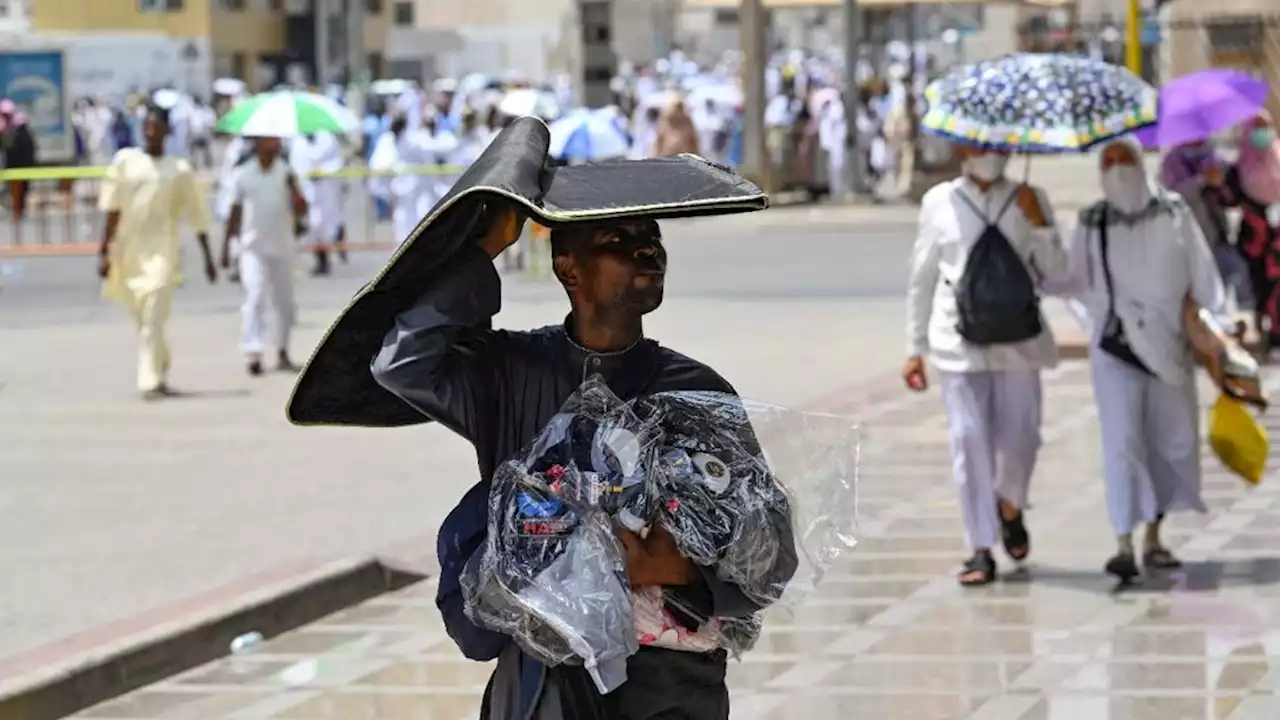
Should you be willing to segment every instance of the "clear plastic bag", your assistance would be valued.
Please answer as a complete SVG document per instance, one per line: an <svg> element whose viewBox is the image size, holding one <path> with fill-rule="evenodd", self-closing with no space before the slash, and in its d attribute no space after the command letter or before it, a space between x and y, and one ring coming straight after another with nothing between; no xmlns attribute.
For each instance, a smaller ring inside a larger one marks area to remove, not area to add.
<svg viewBox="0 0 1280 720"><path fill-rule="evenodd" d="M760 632L762 617L712 617L685 592L655 588L630 590L624 551L615 533L622 527L643 536L658 524L669 532L683 556L735 587L758 608L798 602L840 554L854 545L858 428L846 418L805 413L747 402L731 394L670 391L623 403L596 377L583 384L526 449L495 472L490 493L488 538L462 573L467 614L477 625L512 636L529 655L546 665L583 664L603 694L626 682L626 659L644 643L700 652L720 646L735 653L751 648Z"/></svg>
<svg viewBox="0 0 1280 720"><path fill-rule="evenodd" d="M856 544L857 482L860 437L857 425L847 417L812 413L746 400L730 394L703 392L660 393L642 401L664 431L654 476L658 520L670 531L682 554L704 567L713 568L717 578L734 586L759 607L795 607L811 593L832 563ZM760 618L705 618L694 607L681 602L679 593L668 593L667 602L681 615L716 625L721 646L736 654L751 648L760 633Z"/></svg>

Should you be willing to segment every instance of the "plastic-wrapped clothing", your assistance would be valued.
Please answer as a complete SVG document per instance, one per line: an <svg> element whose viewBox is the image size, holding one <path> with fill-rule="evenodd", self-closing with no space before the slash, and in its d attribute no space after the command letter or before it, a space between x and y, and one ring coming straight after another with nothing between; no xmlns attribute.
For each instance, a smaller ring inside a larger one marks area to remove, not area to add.
<svg viewBox="0 0 1280 720"><path fill-rule="evenodd" d="M571 322L530 332L492 330L491 319L501 308L500 280L491 260L479 247L467 245L449 261L451 268L408 310L401 314L372 365L372 373L381 385L424 414L468 439L475 445L481 478L443 522L437 544L441 570L437 600L448 632L469 659L499 661L485 694L482 716L485 720L525 720L542 699L549 674L566 708L565 718L650 718L673 712L709 720L728 717L728 705L723 684L725 653L698 654L643 648L628 660L629 681L615 692L600 698L583 668L574 666L544 667L526 656L505 636L476 627L465 615L460 579L464 567L486 539L489 485L495 470L529 443L589 375L600 374L617 397L627 400L640 395L675 390L734 391L719 375L706 366L646 339L619 353L593 353L573 340ZM682 605L696 606L700 617L743 618L752 616L762 608L735 585L721 580L713 569L702 568L695 585L667 590ZM714 686L692 681L718 677Z"/></svg>
<svg viewBox="0 0 1280 720"><path fill-rule="evenodd" d="M495 533L492 528L482 562L469 565L464 576L464 590L482 593L465 607L476 622L496 628L515 628L515 637L532 640L521 643L527 653L546 665L558 665L579 657L600 693L612 692L627 680L626 660L640 648L636 638L625 567L608 516L599 510L579 511L570 503L539 491L517 479L522 472L509 463L495 477L490 512L502 514ZM497 608L501 617L480 618L476 612L492 613Z"/></svg>
<svg viewBox="0 0 1280 720"><path fill-rule="evenodd" d="M740 588L757 603L765 606L780 599L798 564L789 497L772 472L752 432L747 413L735 396L718 393L660 393L644 399L645 414L660 418L662 430L662 452L657 464L655 507L683 554L700 566L715 568L718 577ZM747 650L755 639L747 628L739 628L721 643L735 651ZM707 619L696 615L696 608L681 608L687 617L677 614L685 623ZM671 598L668 604L680 606L679 598Z"/></svg>
<svg viewBox="0 0 1280 720"><path fill-rule="evenodd" d="M740 400L735 395L697 391L661 393L624 404L596 375L579 388L525 451L500 467L491 483L488 537L478 562L469 562L463 577L465 610L477 625L512 636L529 655L548 665L582 661L600 693L609 694L627 681L626 659L643 644L702 653L722 647L736 653L754 644L753 625L735 627L724 636L720 618L698 617L696 606L686 606L659 588L644 588L633 595L628 589L624 552L611 530L615 521L638 533L662 518L693 562L716 569L718 577L735 583L765 604L778 601L797 562L792 534L790 504L762 458ZM658 450L669 440L674 447L668 454L684 458L665 471L658 461ZM660 519L651 501L656 498L669 505ZM780 566L787 575L779 579L770 573ZM723 460L696 449L717 451Z"/></svg>

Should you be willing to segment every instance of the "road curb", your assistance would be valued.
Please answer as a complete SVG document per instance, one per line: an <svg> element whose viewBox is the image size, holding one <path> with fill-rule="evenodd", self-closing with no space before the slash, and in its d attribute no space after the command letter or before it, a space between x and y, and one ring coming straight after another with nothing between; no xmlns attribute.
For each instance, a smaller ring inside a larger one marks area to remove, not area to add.
<svg viewBox="0 0 1280 720"><path fill-rule="evenodd" d="M84 633L0 662L0 720L43 720L63 717L227 655L234 638L255 631L267 639L313 622L345 608L427 578L415 563L369 557L328 562L306 563L252 577L238 583L123 621Z"/></svg>

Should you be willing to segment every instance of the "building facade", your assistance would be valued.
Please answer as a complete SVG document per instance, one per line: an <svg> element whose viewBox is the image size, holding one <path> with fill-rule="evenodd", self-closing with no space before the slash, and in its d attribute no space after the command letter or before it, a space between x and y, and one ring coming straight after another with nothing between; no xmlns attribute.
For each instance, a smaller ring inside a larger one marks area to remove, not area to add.
<svg viewBox="0 0 1280 720"><path fill-rule="evenodd" d="M317 43L317 11L321 6L314 0L29 0L31 21L34 31L62 36L140 32L159 33L187 42L191 53L208 57L191 58L210 68L212 76L240 78L254 88L268 87L278 82L315 82L324 66ZM376 77L383 69L387 32L391 22L390 2L383 0L329 0L331 9L347 2L363 2L361 29L365 68ZM338 12L330 24L343 30L337 37L343 37L349 24L341 21L350 14Z"/></svg>
<svg viewBox="0 0 1280 720"><path fill-rule="evenodd" d="M915 41L924 44L940 63L972 62L1009 53L1017 49L1018 6L1004 2L934 3L927 0L861 0L860 7L863 13L863 47L873 58L886 43ZM764 0L764 6L770 17L770 46L818 51L843 47L844 27L841 0ZM738 0L683 0L678 41L682 48L704 62L714 62L726 52L739 48Z"/></svg>
<svg viewBox="0 0 1280 720"><path fill-rule="evenodd" d="M564 73L577 80L582 77L584 59L580 0L466 0L397 0L393 4L393 24L388 45L388 76L427 82L439 77L459 77L472 73L500 76L512 73L532 79L545 79ZM611 46L618 59L644 63L667 54L675 42L681 0L612 0L610 11L612 18Z"/></svg>
<svg viewBox="0 0 1280 720"><path fill-rule="evenodd" d="M1211 67L1230 67L1257 74L1268 80L1271 87L1271 99L1268 108L1274 116L1280 117L1280 3L1276 0L1215 0L1211 3L1198 3L1185 0L1176 0L1163 9L1160 20L1162 36L1160 63L1172 77Z"/></svg>
<svg viewBox="0 0 1280 720"><path fill-rule="evenodd" d="M512 0L396 0L393 25L388 46L390 76L427 82L438 77L457 77L470 73L497 75L514 71L535 79L574 70L576 59L571 43L576 25L575 0L539 0L535 2L519 2Z"/></svg>

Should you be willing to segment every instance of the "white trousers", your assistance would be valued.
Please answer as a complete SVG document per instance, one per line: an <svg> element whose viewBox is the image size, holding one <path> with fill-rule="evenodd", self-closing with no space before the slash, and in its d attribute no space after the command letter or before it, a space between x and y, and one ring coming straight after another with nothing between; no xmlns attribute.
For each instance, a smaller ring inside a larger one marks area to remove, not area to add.
<svg viewBox="0 0 1280 720"><path fill-rule="evenodd" d="M1142 523L1151 523L1160 515L1175 511L1207 511L1201 495L1198 405L1194 380L1189 371L1184 384L1171 385L1095 348L1090 355L1092 382L1099 415L1103 455L1103 468L1109 519L1116 535L1129 535Z"/></svg>
<svg viewBox="0 0 1280 720"><path fill-rule="evenodd" d="M315 180L309 216L311 235L316 243L327 246L333 244L337 239L343 216L343 188L340 180L330 178Z"/></svg>
<svg viewBox="0 0 1280 720"><path fill-rule="evenodd" d="M419 223L429 212L438 198L434 191L435 187L431 186L417 192L395 197L392 201L392 225L396 243L400 244L406 241L416 228Z"/></svg>
<svg viewBox="0 0 1280 720"><path fill-rule="evenodd" d="M846 151L842 144L838 146L828 150L827 160L828 182L830 196L834 199L841 199L845 192L845 173Z"/></svg>
<svg viewBox="0 0 1280 720"><path fill-rule="evenodd" d="M991 549L1000 542L1000 528L997 499L1002 499L1018 508L1026 507L1030 481L1041 444L1042 389L1039 369L941 374L940 386L948 417L952 450L954 480L957 486L968 546L972 549Z"/></svg>
<svg viewBox="0 0 1280 720"><path fill-rule="evenodd" d="M290 253L278 256L261 254L250 249L241 250L239 258L240 279L244 294L244 300L241 310L241 324L242 336L240 349L247 355L261 355L264 351L264 344L266 306L269 300L275 314L273 345L279 351L287 351L296 315L294 254Z"/></svg>

